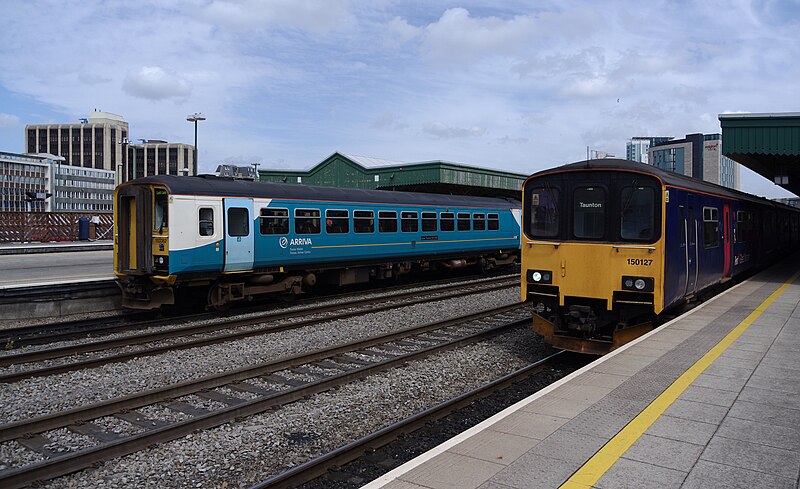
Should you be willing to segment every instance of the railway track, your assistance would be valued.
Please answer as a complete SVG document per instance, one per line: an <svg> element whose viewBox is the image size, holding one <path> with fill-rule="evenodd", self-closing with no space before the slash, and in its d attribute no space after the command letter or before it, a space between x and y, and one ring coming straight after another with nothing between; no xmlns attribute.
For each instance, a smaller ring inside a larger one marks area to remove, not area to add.
<svg viewBox="0 0 800 489"><path fill-rule="evenodd" d="M93 336L131 331L139 331L171 325L178 321L186 322L218 319L223 316L218 312L187 313L179 310L165 313L149 311L143 312L128 312L118 315L68 321L60 321L0 330L0 343L10 350L25 347L86 338ZM355 297L370 293L370 289L341 294L321 293L308 298L295 301L294 306L312 305L321 300L336 300L347 301ZM240 306L228 313L238 315L262 313L276 308L279 304L273 301L265 304L263 301L254 306ZM452 285L453 278L429 281L414 284L416 286L436 287ZM518 277L518 273L510 275L505 274L499 276L473 281L477 283L490 283L507 278ZM391 293L409 289L409 284L381 288L377 293Z"/></svg>
<svg viewBox="0 0 800 489"><path fill-rule="evenodd" d="M23 365L65 358L88 353L99 354L91 358L15 371L0 374L0 383L11 383L30 378L47 376L129 360L133 358L156 355L172 351L201 347L254 336L279 332L304 327L322 320L330 321L437 300L442 300L501 289L517 285L517 279L501 278L467 285L456 284L425 291L407 291L392 295L357 299L299 310L273 313L219 321L209 324L194 325L157 332L139 334L117 339L83 342L79 344L0 356L0 368ZM139 345L144 347L117 353L100 354L114 350ZM195 339L175 341L192 336L202 336ZM157 342L175 340L164 345ZM226 332L238 328L242 329L234 332Z"/></svg>
<svg viewBox="0 0 800 489"><path fill-rule="evenodd" d="M560 350L544 358L451 399L364 436L346 445L321 455L250 487L250 489L268 489L291 488L318 478L334 467L339 467L360 457L365 451L378 448L395 440L400 436L412 432L457 410L523 379L539 373L567 352Z"/></svg>
<svg viewBox="0 0 800 489"><path fill-rule="evenodd" d="M292 402L435 353L488 338L530 321L530 314L520 303L482 311L459 318L410 327L391 333L321 349L199 379L0 426L0 443L14 443L31 452L38 461L0 472L0 485L10 488L23 486L38 480L46 480L87 467L95 463L138 451L151 445L177 439L198 430L204 430ZM87 446L65 448L55 441L63 430L83 436ZM157 407L156 412L167 411L180 414L184 419L179 421L149 417L137 411L148 406ZM122 434L108 430L107 425L121 422L136 428L138 432Z"/></svg>

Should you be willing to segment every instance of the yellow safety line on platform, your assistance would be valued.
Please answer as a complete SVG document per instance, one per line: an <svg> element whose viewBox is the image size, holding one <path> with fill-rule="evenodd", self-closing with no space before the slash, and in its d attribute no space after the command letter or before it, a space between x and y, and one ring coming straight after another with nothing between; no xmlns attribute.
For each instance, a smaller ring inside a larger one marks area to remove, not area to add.
<svg viewBox="0 0 800 489"><path fill-rule="evenodd" d="M614 464L645 432L704 370L714 362L735 340L739 338L762 313L800 276L799 271L775 291L707 353L694 364L616 435L610 440L560 487L564 489L583 489L592 487Z"/></svg>

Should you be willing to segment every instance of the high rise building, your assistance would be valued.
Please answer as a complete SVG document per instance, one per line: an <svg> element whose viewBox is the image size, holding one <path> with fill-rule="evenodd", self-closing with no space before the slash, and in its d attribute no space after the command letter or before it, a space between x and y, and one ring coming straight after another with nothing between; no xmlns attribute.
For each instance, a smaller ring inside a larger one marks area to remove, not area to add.
<svg viewBox="0 0 800 489"><path fill-rule="evenodd" d="M648 151L651 146L669 141L673 137L632 137L626 144L626 160L636 161L644 163L649 163L648 156Z"/></svg>
<svg viewBox="0 0 800 489"><path fill-rule="evenodd" d="M696 134L687 134L684 139L668 141L651 146L648 152L649 164L665 170L676 172L734 189L738 189L740 168L738 164L722 154L721 134Z"/></svg>
<svg viewBox="0 0 800 489"><path fill-rule="evenodd" d="M144 141L140 144L133 144L129 139L129 125L120 115L97 111L75 124L34 124L26 126L25 137L25 147L28 153L48 153L63 157L67 166L113 171L116 175L115 183L121 183L139 177L160 174L191 175L194 155L193 146L180 143L169 143L159 140Z"/></svg>
<svg viewBox="0 0 800 489"><path fill-rule="evenodd" d="M171 143L161 140L141 140L139 144L127 143L128 163L127 169L123 173L123 181L146 176L167 174L185 176L192 175L194 152L194 146L182 143Z"/></svg>
<svg viewBox="0 0 800 489"><path fill-rule="evenodd" d="M25 146L27 153L47 153L64 157L67 166L117 171L118 167L125 162L122 141L127 140L129 128L127 122L120 116L105 112L94 112L87 118L81 119L79 123L69 124L34 124L26 126L25 139Z"/></svg>

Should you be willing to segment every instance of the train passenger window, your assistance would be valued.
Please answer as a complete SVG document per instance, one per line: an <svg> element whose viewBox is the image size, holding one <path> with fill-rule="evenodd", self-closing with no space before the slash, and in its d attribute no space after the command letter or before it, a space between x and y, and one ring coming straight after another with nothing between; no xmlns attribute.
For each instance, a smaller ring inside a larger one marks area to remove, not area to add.
<svg viewBox="0 0 800 489"><path fill-rule="evenodd" d="M546 187L535 187L529 190L530 208L529 234L533 237L556 237L559 232L559 201L559 190L548 186Z"/></svg>
<svg viewBox="0 0 800 489"><path fill-rule="evenodd" d="M436 232L438 229L438 225L437 216L435 212L422 212L422 232Z"/></svg>
<svg viewBox="0 0 800 489"><path fill-rule="evenodd" d="M418 232L419 227L418 216L418 212L413 212L405 211L401 213L401 228L402 232Z"/></svg>
<svg viewBox="0 0 800 489"><path fill-rule="evenodd" d="M471 222L470 217L471 217L469 213L457 213L457 227L458 231L469 231Z"/></svg>
<svg viewBox="0 0 800 489"><path fill-rule="evenodd" d="M228 209L228 235L234 237L246 236L249 235L249 212L247 208L240 208L232 207Z"/></svg>
<svg viewBox="0 0 800 489"><path fill-rule="evenodd" d="M499 214L495 213L489 213L488 216L488 230L498 230L500 229L499 222Z"/></svg>
<svg viewBox="0 0 800 489"><path fill-rule="evenodd" d="M379 219L379 232L397 232L397 213L394 211L379 211L378 215Z"/></svg>
<svg viewBox="0 0 800 489"><path fill-rule="evenodd" d="M623 240L648 241L654 238L655 194L654 189L650 187L626 187L622 189L621 198L622 205L621 210L621 236Z"/></svg>
<svg viewBox="0 0 800 489"><path fill-rule="evenodd" d="M603 238L605 234L605 225L606 193L604 189L599 187L583 187L575 189L573 203L574 213L573 232L576 238L599 239Z"/></svg>
<svg viewBox="0 0 800 489"><path fill-rule="evenodd" d="M270 208L262 208L260 211L260 234L265 235L284 235L289 233L289 214L288 209Z"/></svg>
<svg viewBox="0 0 800 489"><path fill-rule="evenodd" d="M353 212L354 217L353 221L355 233L374 233L374 211L361 211L357 210Z"/></svg>
<svg viewBox="0 0 800 489"><path fill-rule="evenodd" d="M753 216L752 212L744 211L737 211L737 221L736 232L734 233L735 239L737 243L750 241L753 229Z"/></svg>
<svg viewBox="0 0 800 489"><path fill-rule="evenodd" d="M349 212L346 210L330 210L326 210L326 232L330 234L338 234L349 233Z"/></svg>
<svg viewBox="0 0 800 489"><path fill-rule="evenodd" d="M168 208L167 191L164 189L156 188L154 198L153 229L160 233L168 229Z"/></svg>
<svg viewBox="0 0 800 489"><path fill-rule="evenodd" d="M455 217L454 213L442 212L444 213L440 213L440 229L443 231L453 231L455 228Z"/></svg>
<svg viewBox="0 0 800 489"><path fill-rule="evenodd" d="M295 215L295 234L320 234L321 230L320 221L320 210L316 209L295 209L294 213Z"/></svg>
<svg viewBox="0 0 800 489"><path fill-rule="evenodd" d="M719 228L718 209L713 207L703 207L703 220L704 226L703 226L704 248L711 248L719 246Z"/></svg>
<svg viewBox="0 0 800 489"><path fill-rule="evenodd" d="M213 236L214 230L213 208L202 207L204 208L199 208L199 214L198 218L199 226L199 236Z"/></svg>
<svg viewBox="0 0 800 489"><path fill-rule="evenodd" d="M475 213L473 217L472 225L474 230L478 231L482 231L486 229L486 218L485 214Z"/></svg>

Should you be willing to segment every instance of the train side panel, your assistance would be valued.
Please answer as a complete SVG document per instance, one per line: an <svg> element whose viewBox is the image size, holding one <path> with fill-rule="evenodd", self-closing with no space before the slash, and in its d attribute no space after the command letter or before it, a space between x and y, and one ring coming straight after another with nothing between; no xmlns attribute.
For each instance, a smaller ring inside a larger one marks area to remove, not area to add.
<svg viewBox="0 0 800 489"><path fill-rule="evenodd" d="M200 273L214 275L220 273L223 267L224 251L223 207L221 198L200 197L180 195L173 195L170 200L170 235L169 239L170 257L170 274Z"/></svg>

